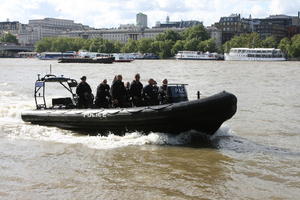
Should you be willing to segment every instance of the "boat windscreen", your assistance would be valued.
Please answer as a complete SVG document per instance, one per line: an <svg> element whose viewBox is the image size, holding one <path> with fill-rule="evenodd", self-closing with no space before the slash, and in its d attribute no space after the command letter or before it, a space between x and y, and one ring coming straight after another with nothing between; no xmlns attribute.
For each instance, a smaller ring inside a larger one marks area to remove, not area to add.
<svg viewBox="0 0 300 200"><path fill-rule="evenodd" d="M42 81L47 82L69 82L67 81L73 80L73 79L62 77L45 77L41 79Z"/></svg>

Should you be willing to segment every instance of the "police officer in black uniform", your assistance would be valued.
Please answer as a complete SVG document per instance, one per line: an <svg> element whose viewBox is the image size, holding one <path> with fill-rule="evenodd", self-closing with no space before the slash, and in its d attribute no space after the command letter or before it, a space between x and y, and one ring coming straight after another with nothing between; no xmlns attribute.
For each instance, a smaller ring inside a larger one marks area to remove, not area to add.
<svg viewBox="0 0 300 200"><path fill-rule="evenodd" d="M110 87L107 83L107 80L105 79L98 85L97 90L95 103L95 107L98 108L107 108L109 107L110 97Z"/></svg>
<svg viewBox="0 0 300 200"><path fill-rule="evenodd" d="M167 92L168 86L168 81L169 80L165 79L161 82L163 83L161 87L160 85L159 92L159 98L160 104L165 104L169 102L168 95L168 90Z"/></svg>
<svg viewBox="0 0 300 200"><path fill-rule="evenodd" d="M92 107L93 101L93 97L91 88L87 82L86 81L86 76L82 76L81 78L81 82L78 85L76 89L76 93L78 96L79 97L78 102L78 107L81 108L88 108Z"/></svg>
<svg viewBox="0 0 300 200"><path fill-rule="evenodd" d="M126 105L126 89L124 85L124 82L122 82L122 75L118 75L117 78L117 79L113 84L111 88L112 98L112 103L114 107L125 107Z"/></svg>
<svg viewBox="0 0 300 200"><path fill-rule="evenodd" d="M132 98L132 102L134 106L142 106L143 104L142 97L143 85L140 81L140 74L136 74L135 76L135 80L133 80L130 86L130 91L129 89L131 100Z"/></svg>
<svg viewBox="0 0 300 200"><path fill-rule="evenodd" d="M148 82L149 84L143 88L143 95L145 102L146 105L157 105L159 104L158 97L158 88L159 87L155 86L156 81L155 80L151 78Z"/></svg>

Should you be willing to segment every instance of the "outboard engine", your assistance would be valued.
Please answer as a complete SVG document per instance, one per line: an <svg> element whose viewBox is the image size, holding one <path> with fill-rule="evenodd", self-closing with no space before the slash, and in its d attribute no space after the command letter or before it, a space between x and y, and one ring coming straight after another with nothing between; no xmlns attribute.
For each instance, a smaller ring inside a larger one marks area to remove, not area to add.
<svg viewBox="0 0 300 200"><path fill-rule="evenodd" d="M168 84L168 99L169 103L176 103L184 101L188 101L188 97L187 92L185 86L187 84Z"/></svg>

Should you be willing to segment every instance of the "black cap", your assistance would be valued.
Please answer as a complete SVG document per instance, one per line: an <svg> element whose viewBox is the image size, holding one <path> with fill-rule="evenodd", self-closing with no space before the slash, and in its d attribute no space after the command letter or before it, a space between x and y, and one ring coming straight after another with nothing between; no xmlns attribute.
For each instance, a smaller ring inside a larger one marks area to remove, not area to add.
<svg viewBox="0 0 300 200"><path fill-rule="evenodd" d="M79 79L83 80L86 80L86 76L83 76Z"/></svg>

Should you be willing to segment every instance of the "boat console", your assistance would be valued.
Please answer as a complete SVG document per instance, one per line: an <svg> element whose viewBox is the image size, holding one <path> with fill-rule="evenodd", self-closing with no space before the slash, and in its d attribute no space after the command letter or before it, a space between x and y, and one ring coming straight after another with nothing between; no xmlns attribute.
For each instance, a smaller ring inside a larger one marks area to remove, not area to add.
<svg viewBox="0 0 300 200"><path fill-rule="evenodd" d="M65 97L67 98L53 98L52 101L52 106L53 108L66 109L71 109L76 107L76 106L70 97Z"/></svg>
<svg viewBox="0 0 300 200"><path fill-rule="evenodd" d="M184 101L188 101L188 97L187 92L185 86L186 84L168 84L167 92L168 94L168 103L176 103Z"/></svg>

